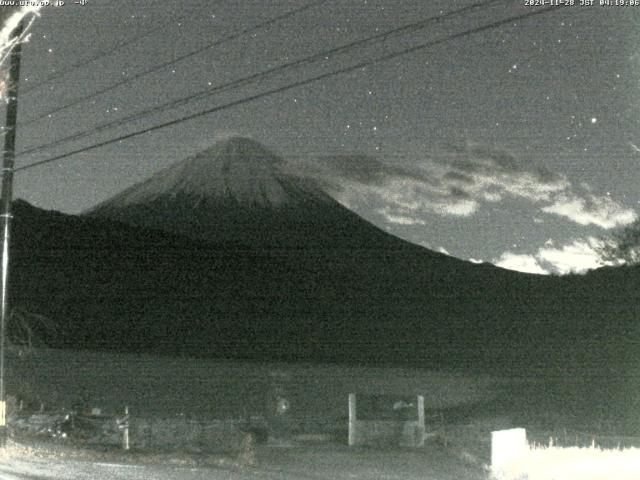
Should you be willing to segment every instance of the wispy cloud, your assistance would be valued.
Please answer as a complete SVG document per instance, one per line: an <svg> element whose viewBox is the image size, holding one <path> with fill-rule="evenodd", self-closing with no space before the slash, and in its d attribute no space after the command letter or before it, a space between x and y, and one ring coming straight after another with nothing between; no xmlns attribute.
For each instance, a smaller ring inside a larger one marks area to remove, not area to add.
<svg viewBox="0 0 640 480"><path fill-rule="evenodd" d="M549 274L550 272L542 267L534 255L524 254L518 254L510 252L505 252L497 259L492 262L497 266L507 269L521 272L537 274Z"/></svg>
<svg viewBox="0 0 640 480"><path fill-rule="evenodd" d="M602 240L591 237L587 237L589 238L576 240L569 244L557 248L552 245L547 245L538 251L537 256L544 263L549 264L554 271L559 274L576 273L580 273L597 268L602 267L605 263L599 251L603 244Z"/></svg>
<svg viewBox="0 0 640 480"><path fill-rule="evenodd" d="M388 163L380 159L363 155L349 155L321 157L306 165L306 173L315 177L341 202L352 207L365 201L367 205L375 205L378 212L389 223L408 225L423 225L429 213L445 217L471 217L485 204L517 199L527 201L540 214L559 216L581 225L593 225L605 229L628 224L636 219L636 213L608 196L599 196L591 192L588 185L575 187L565 175L539 167L532 167L514 154L474 144L451 146L413 160L410 164Z"/></svg>
<svg viewBox="0 0 640 480"><path fill-rule="evenodd" d="M556 247L553 241L549 240L533 254L518 254L511 252L506 252L492 262L496 265L505 268L518 271L532 273L554 273L562 275L570 273L581 273L611 264L603 258L600 252L604 244L604 240L593 237L588 237L581 239L577 239L567 244Z"/></svg>
<svg viewBox="0 0 640 480"><path fill-rule="evenodd" d="M320 163L312 167L311 174L322 182L325 188L342 203L351 207L360 203L381 206L375 210L389 223L408 225L422 225L426 223L425 214L429 213L444 216L467 217L478 211L479 203L465 191L442 181L442 172L434 176L430 170L422 168L410 168L390 166L375 158L362 156L324 157Z"/></svg>
<svg viewBox="0 0 640 480"><path fill-rule="evenodd" d="M634 210L625 207L613 200L608 196L597 196L590 193L580 198L574 194L567 195L563 194L557 197L552 204L542 208L544 212L566 217L572 221L581 225L595 225L605 229L609 229L630 224L636 220L637 216Z"/></svg>
<svg viewBox="0 0 640 480"><path fill-rule="evenodd" d="M410 212L407 212L407 215L398 214L397 209L395 212L390 209L385 207L386 208L379 209L378 212L380 214L385 218L387 222L396 224L405 225L424 225L427 223L425 221L411 216Z"/></svg>
<svg viewBox="0 0 640 480"><path fill-rule="evenodd" d="M447 171L445 178L454 183L460 188L473 195L480 200L491 201L500 201L506 196L524 198L535 202L549 200L552 194L566 190L570 185L567 179L564 175L554 173L544 168L531 168L521 163L517 157L508 152L492 149L479 145L450 146L450 151L436 157L436 161L445 167ZM461 183L455 179L465 176L465 181Z"/></svg>

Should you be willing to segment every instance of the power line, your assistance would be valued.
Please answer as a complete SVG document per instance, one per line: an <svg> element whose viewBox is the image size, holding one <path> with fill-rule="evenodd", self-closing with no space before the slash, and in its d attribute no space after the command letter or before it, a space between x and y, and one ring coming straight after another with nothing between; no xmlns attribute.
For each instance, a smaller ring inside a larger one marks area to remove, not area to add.
<svg viewBox="0 0 640 480"><path fill-rule="evenodd" d="M350 72L378 63L383 62L453 40L496 28L511 22L518 21L562 8L558 6L549 6L537 10L511 17L455 34L449 35L441 39L435 40L363 62L292 83L208 109L176 119L146 128L59 155L16 168L15 171L23 171L89 151L111 144L185 122L191 120L279 93L338 75Z"/></svg>
<svg viewBox="0 0 640 480"><path fill-rule="evenodd" d="M54 73L40 82L31 85L21 93L27 94L53 81L63 77L95 61L108 56L124 48L152 35L158 31L164 29L170 25L178 23L192 15L186 14L177 18L172 19L168 22L164 22L140 34L136 35L117 43L109 48L101 51L90 57L61 68L59 72Z"/></svg>
<svg viewBox="0 0 640 480"><path fill-rule="evenodd" d="M255 25L229 35L171 60L152 67L90 94L80 97L73 101L65 105L58 107L20 123L21 126L26 126L51 115L75 106L85 101L101 95L143 77L161 70L169 66L213 48L238 38L244 35L267 27L275 23L325 3L330 0L317 0L304 6L287 12L259 23Z"/></svg>
<svg viewBox="0 0 640 480"><path fill-rule="evenodd" d="M439 21L499 2L503 2L505 0L486 0L468 6L395 28L390 30L317 53L307 57L268 69L246 77L208 88L182 98L170 101L158 106L152 107L135 113L131 115L102 124L85 131L76 133L46 144L30 148L19 153L22 156L56 146L69 141L81 139L107 129L119 126L171 108L186 104L194 100L201 99L246 84L252 83L273 74L321 59L327 59L331 56L366 44L381 41L385 41L390 37L409 32L414 32L424 28L434 21Z"/></svg>

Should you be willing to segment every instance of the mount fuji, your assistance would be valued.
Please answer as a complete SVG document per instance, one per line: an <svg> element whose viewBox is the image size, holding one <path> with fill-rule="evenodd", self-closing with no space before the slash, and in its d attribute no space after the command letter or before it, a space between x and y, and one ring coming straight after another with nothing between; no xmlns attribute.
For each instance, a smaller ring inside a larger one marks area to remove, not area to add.
<svg viewBox="0 0 640 480"><path fill-rule="evenodd" d="M519 369L540 364L567 365L630 365L637 361L630 345L639 326L635 318L639 273L636 267L607 268L586 274L557 277L525 274L459 260L401 240L368 223L323 192L314 182L289 173L282 159L252 140L235 137L174 165L79 216L43 211L19 200L15 207L11 271L13 304L50 318L55 330L41 333L51 347L109 349L224 358L372 363L388 362L424 365L501 365Z"/></svg>
<svg viewBox="0 0 640 480"><path fill-rule="evenodd" d="M85 215L110 219L141 227L159 229L216 244L270 248L323 246L340 247L364 247L388 241L387 235L345 208L319 188L312 180L288 173L283 159L251 139L235 137L220 142L211 148L175 164L88 211Z"/></svg>

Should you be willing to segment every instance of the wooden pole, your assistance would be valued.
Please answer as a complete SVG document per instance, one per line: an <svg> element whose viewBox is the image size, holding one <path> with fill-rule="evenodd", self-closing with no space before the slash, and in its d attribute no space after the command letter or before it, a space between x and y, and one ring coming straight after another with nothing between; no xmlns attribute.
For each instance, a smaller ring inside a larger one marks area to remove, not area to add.
<svg viewBox="0 0 640 480"><path fill-rule="evenodd" d="M424 445L424 438L426 430L425 423L424 395L417 395L417 412L418 420L417 431L416 446L420 447Z"/></svg>
<svg viewBox="0 0 640 480"><path fill-rule="evenodd" d="M21 44L19 40L26 25L21 21L11 35L12 40L17 40L10 57L10 68L7 95L8 99L7 103L6 124L2 173L1 206L0 218L2 225L3 238L0 294L0 427L0 446L5 446L7 438L5 382L5 361L6 327L10 311L8 299L9 264L9 256L12 197L18 101L18 88L20 72Z"/></svg>
<svg viewBox="0 0 640 480"><path fill-rule="evenodd" d="M349 401L348 408L349 412L348 445L353 447L356 443L356 423L357 419L356 408L356 394L349 394Z"/></svg>
<svg viewBox="0 0 640 480"><path fill-rule="evenodd" d="M129 450L130 448L129 437L129 411L128 406L125 406L125 411L124 409L125 414L123 426L123 449L125 450Z"/></svg>

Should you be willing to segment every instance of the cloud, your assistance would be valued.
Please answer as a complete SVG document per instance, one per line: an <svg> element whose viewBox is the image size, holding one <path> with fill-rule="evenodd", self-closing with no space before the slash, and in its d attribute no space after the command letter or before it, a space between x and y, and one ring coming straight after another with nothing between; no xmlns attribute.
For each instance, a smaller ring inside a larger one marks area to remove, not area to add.
<svg viewBox="0 0 640 480"><path fill-rule="evenodd" d="M389 222L406 224L409 217L413 224L420 224L417 217L429 213L445 217L469 217L477 212L483 202L500 202L507 196L522 197L536 199L547 198L551 192L563 189L566 182L564 178L543 170L528 171L517 166L516 158L507 153L478 148L470 149L464 147L430 157L422 158L418 166L391 165L376 158L363 155L343 155L322 157L315 163L305 165L304 173L318 179L342 204L357 205L358 199L383 205L379 210Z"/></svg>
<svg viewBox="0 0 640 480"><path fill-rule="evenodd" d="M382 215L388 223L403 225L424 225L427 223L425 221L419 218L415 218L411 216L410 211L405 215L394 212L389 208L383 208L378 210L378 213Z"/></svg>
<svg viewBox="0 0 640 480"><path fill-rule="evenodd" d="M587 237L589 238L576 240L571 243L558 248L554 247L547 242L543 248L540 248L536 256L543 263L549 264L553 271L560 274L575 273L581 273L601 267L605 264L598 249L604 246L603 241L594 237Z"/></svg>
<svg viewBox="0 0 640 480"><path fill-rule="evenodd" d="M366 203L370 205L383 205L377 211L388 223L422 225L426 224L425 213L430 213L442 216L467 217L475 213L479 207L479 203L464 192L443 186L429 179L424 179L404 172L399 176L397 171L392 175L372 174L371 182L365 183L356 180L352 175L338 179L327 177L323 177L323 182L333 196L344 205L355 206L359 203ZM366 174L362 174L359 179L363 180Z"/></svg>
<svg viewBox="0 0 640 480"><path fill-rule="evenodd" d="M498 266L507 269L521 272L537 274L549 274L550 272L544 269L539 263L535 256L526 254L518 254L510 252L504 252L501 257L491 262Z"/></svg>
<svg viewBox="0 0 640 480"><path fill-rule="evenodd" d="M543 168L530 168L521 164L517 157L506 152L492 150L482 146L467 146L452 149L459 155L448 163L450 170L443 178L454 183L472 198L489 202L501 201L505 197L520 198L541 205L540 212L561 216L581 225L594 225L604 229L609 229L629 224L638 219L635 211L620 204L607 195L594 195L589 185L584 184L578 188L574 187L564 175L555 173Z"/></svg>
<svg viewBox="0 0 640 480"><path fill-rule="evenodd" d="M518 254L510 252L506 252L492 262L496 265L505 268L518 271L532 273L553 273L562 275L572 273L581 273L608 265L612 265L612 262L604 260L600 252L604 244L604 240L594 237L573 240L572 242L559 247L555 246L554 242L550 239L546 241L543 247L539 248L537 252L532 254Z"/></svg>
<svg viewBox="0 0 640 480"><path fill-rule="evenodd" d="M363 155L338 155L334 156L325 156L320 158L321 163L332 171L338 174L343 179L352 181L367 185L384 185L388 179L393 179L423 182L428 184L430 179L418 170L400 166L390 165L374 157Z"/></svg>
<svg viewBox="0 0 640 480"><path fill-rule="evenodd" d="M504 202L510 199L527 201L538 212L565 218L580 225L593 225L605 229L631 223L636 217L635 212L607 196L597 196L588 185L574 187L565 175L539 167L533 167L512 153L475 144L462 144L432 152L412 161L390 163L374 157L363 155L341 155L320 157L304 164L303 173L315 178L340 202L354 209L359 205L373 206L388 224L425 225L429 213L444 217L466 218L476 214L484 204ZM543 218L533 217L537 223L543 222Z"/></svg>
<svg viewBox="0 0 640 480"><path fill-rule="evenodd" d="M463 146L450 146L450 154L439 155L435 161L449 169L444 179L454 182L471 193L488 201L500 201L506 196L520 197L534 201L548 200L553 193L562 191L569 187L569 183L565 176L550 171L544 168L532 168L528 165L522 163L518 157L508 152L479 145L468 144Z"/></svg>
<svg viewBox="0 0 640 480"><path fill-rule="evenodd" d="M596 225L604 229L608 229L631 224L638 218L634 210L624 207L607 196L598 196L589 194L582 198L572 195L559 195L552 204L541 209L545 212L565 217L572 221L581 225Z"/></svg>

